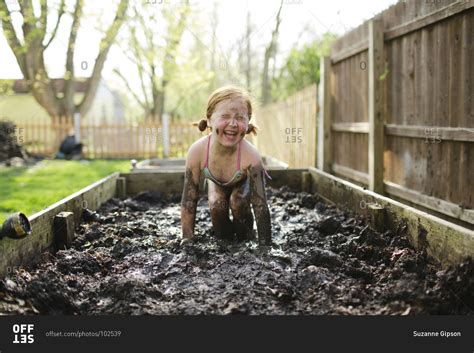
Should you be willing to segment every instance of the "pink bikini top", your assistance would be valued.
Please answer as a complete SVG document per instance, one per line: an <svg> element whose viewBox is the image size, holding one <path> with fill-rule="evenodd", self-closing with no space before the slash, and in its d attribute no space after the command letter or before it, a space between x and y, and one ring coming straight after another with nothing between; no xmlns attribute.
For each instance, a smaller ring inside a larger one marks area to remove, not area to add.
<svg viewBox="0 0 474 353"><path fill-rule="evenodd" d="M226 182L222 182L215 178L212 174L208 166L209 154L210 140L212 134L209 134L209 136L206 151L206 159L205 164L202 171L203 171L205 177L211 180L218 185L223 186L228 186L233 184L241 180L245 174L241 169L241 153L240 149L242 141L239 142L238 148L238 152L236 169L237 169L234 175L230 181ZM265 175L271 180L271 178L268 174L264 168Z"/></svg>

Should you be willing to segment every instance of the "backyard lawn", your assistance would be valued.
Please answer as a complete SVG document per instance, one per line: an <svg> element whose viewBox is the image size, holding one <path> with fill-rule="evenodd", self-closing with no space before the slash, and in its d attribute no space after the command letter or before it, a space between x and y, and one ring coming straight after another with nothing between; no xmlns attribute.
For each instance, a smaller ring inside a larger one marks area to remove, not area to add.
<svg viewBox="0 0 474 353"><path fill-rule="evenodd" d="M29 216L94 182L114 172L128 172L130 164L129 160L113 160L75 161L43 160L32 167L0 168L0 225L12 213L20 211Z"/></svg>

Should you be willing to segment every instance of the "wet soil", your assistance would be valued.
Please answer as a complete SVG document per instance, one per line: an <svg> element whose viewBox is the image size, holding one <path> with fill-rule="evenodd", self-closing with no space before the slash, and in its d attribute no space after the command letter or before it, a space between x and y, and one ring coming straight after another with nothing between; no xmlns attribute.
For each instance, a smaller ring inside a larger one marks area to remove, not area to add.
<svg viewBox="0 0 474 353"><path fill-rule="evenodd" d="M72 248L45 255L41 263L32 269L16 271L0 282L0 312L6 314L79 314L86 315L109 314L333 314L354 315L393 314L397 315L428 314L472 314L474 305L474 262L468 259L458 266L445 270L428 261L423 251L415 251L409 244L402 224L397 230L380 233L373 230L360 218L321 202L316 196L304 193L293 193L286 188L276 189L268 188L267 193L272 216L274 247L260 249L255 242L237 243L220 241L214 238L206 198L199 201L196 223L196 242L180 246L180 194L166 200L161 193L145 193L125 200L111 199L96 212L85 212L83 221L76 230L76 238Z"/></svg>

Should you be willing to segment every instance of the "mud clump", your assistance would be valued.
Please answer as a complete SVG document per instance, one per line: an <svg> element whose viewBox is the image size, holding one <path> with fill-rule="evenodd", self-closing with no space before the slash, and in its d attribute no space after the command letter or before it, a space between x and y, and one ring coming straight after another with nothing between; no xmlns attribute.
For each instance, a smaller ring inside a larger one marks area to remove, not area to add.
<svg viewBox="0 0 474 353"><path fill-rule="evenodd" d="M48 255L34 268L16 271L0 282L0 312L8 314L72 314L89 315L112 314L138 315L145 314L178 314L185 315L208 314L331 314L354 315L395 314L471 314L474 303L474 264L472 259L446 270L428 261L424 252L417 251L410 246L404 229L379 233L367 226L365 220L323 203L317 196L305 193L294 193L287 188L275 189L268 188L267 195L271 212L274 246L262 249L254 242L227 242L213 238L207 199L201 199L198 205L195 230L196 240L192 244L180 245L180 195L167 198L161 193L143 193L125 200L111 199L96 212L84 212L83 221L77 228L72 248Z"/></svg>

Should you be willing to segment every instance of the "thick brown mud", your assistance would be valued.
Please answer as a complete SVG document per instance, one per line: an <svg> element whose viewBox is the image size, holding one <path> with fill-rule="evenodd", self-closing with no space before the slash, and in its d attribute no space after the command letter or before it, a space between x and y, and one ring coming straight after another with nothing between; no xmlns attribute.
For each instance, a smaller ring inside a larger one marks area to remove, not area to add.
<svg viewBox="0 0 474 353"><path fill-rule="evenodd" d="M76 238L71 249L45 255L41 263L34 268L15 271L0 282L0 312L7 314L79 314L86 315L109 314L331 314L355 315L394 314L471 314L474 306L474 263L470 259L456 267L445 270L428 261L425 252L413 250L406 238L402 224L397 230L380 233L373 230L360 218L326 204L313 195L269 188L267 192L272 218L274 247L260 249L255 242L237 243L219 241L214 238L206 198L199 201L196 224L196 243L180 246L180 194L166 200L161 193L146 193L121 201L113 198L96 212L86 212L83 223L76 229Z"/></svg>

